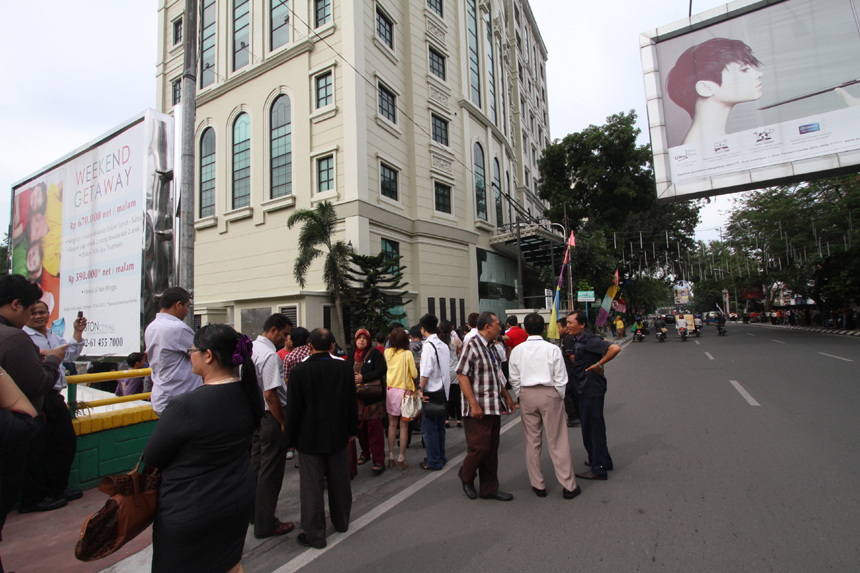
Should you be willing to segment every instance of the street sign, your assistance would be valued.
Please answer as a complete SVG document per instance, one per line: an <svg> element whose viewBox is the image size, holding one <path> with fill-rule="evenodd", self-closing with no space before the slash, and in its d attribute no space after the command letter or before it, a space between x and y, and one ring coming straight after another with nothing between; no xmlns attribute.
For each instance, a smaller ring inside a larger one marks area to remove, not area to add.
<svg viewBox="0 0 860 573"><path fill-rule="evenodd" d="M593 289L592 291L577 291L577 302L595 302L595 297Z"/></svg>
<svg viewBox="0 0 860 573"><path fill-rule="evenodd" d="M552 309L553 298L553 294L551 289L545 289L545 301L547 311Z"/></svg>

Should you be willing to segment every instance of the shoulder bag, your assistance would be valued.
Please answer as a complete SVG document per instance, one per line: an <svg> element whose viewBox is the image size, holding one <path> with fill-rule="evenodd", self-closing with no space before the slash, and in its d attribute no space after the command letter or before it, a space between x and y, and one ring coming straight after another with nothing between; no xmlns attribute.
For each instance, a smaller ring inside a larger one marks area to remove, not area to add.
<svg viewBox="0 0 860 573"><path fill-rule="evenodd" d="M401 416L404 420L409 421L415 420L421 413L421 406L422 402L415 391L414 382L412 383L413 388L411 391L406 389L401 402ZM404 356L403 360L404 364L404 380L409 381L410 379L407 361L407 357Z"/></svg>
<svg viewBox="0 0 860 573"><path fill-rule="evenodd" d="M385 386L382 379L381 379L357 385L356 389L357 399L361 401L364 405L370 405L381 401L385 399ZM356 374L360 374L361 367L364 363L364 361L355 365ZM371 349L368 353L368 358L375 349Z"/></svg>
<svg viewBox="0 0 860 573"><path fill-rule="evenodd" d="M423 403L423 414L428 417L447 417L447 399L443 383L443 388L439 390L431 392L425 392L424 395L428 397L429 401ZM438 351L435 346L431 341L429 345L433 348L436 358L437 365L440 371L440 375L443 375L442 370L442 366L439 360Z"/></svg>
<svg viewBox="0 0 860 573"><path fill-rule="evenodd" d="M79 561L93 561L111 555L147 528L153 521L158 501L158 490L161 479L161 470L147 467L141 472L137 472L143 456L131 472L104 477L98 489L110 496L103 508L88 517L82 527L80 537L75 548L75 556Z"/></svg>

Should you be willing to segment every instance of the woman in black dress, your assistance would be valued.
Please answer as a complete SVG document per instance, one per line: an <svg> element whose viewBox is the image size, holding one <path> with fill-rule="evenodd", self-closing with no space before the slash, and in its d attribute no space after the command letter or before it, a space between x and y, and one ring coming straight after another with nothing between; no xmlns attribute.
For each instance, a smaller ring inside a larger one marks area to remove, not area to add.
<svg viewBox="0 0 860 573"><path fill-rule="evenodd" d="M255 482L249 456L252 435L259 426L263 407L251 358L252 348L250 340L227 325L215 324L202 327L194 336L194 347L189 349L193 371L203 378L204 385L193 391L174 398L165 409L143 452L145 463L163 471L153 531L153 572L192 571L202 573L232 573L244 571L240 563L247 529L253 512L255 495ZM241 378L236 375L237 366L243 365Z"/></svg>

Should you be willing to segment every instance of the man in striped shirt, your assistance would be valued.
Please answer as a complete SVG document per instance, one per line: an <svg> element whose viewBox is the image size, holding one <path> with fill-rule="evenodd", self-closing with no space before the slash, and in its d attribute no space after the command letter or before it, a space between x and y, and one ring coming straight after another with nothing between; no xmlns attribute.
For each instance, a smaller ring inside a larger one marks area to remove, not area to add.
<svg viewBox="0 0 860 573"><path fill-rule="evenodd" d="M464 491L470 499L482 498L509 501L513 499L513 495L498 490L498 451L502 410L513 412L517 407L505 387L505 381L500 369L500 358L496 351L496 341L501 330L501 324L497 316L490 312L484 312L478 317L476 325L479 334L466 342L457 366L457 372L462 394L463 423L468 452L459 473ZM475 489L474 480L480 475L480 493Z"/></svg>

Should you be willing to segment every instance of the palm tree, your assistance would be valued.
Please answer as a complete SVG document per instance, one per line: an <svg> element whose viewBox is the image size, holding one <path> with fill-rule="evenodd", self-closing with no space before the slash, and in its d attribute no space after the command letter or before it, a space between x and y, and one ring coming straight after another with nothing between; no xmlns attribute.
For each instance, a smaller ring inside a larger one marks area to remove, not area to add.
<svg viewBox="0 0 860 573"><path fill-rule="evenodd" d="M349 262L350 248L342 241L332 242L337 216L333 204L324 200L313 209L302 209L295 211L289 218L287 224L290 229L297 223L302 224L298 242L299 252L294 264L294 277L301 287L305 287L307 273L312 263L318 256L325 255L323 273L323 277L329 296L334 301L338 325L336 336L340 344L345 348L348 342L345 338L341 295L348 287L347 279L349 270ZM320 249L324 246L327 252Z"/></svg>

